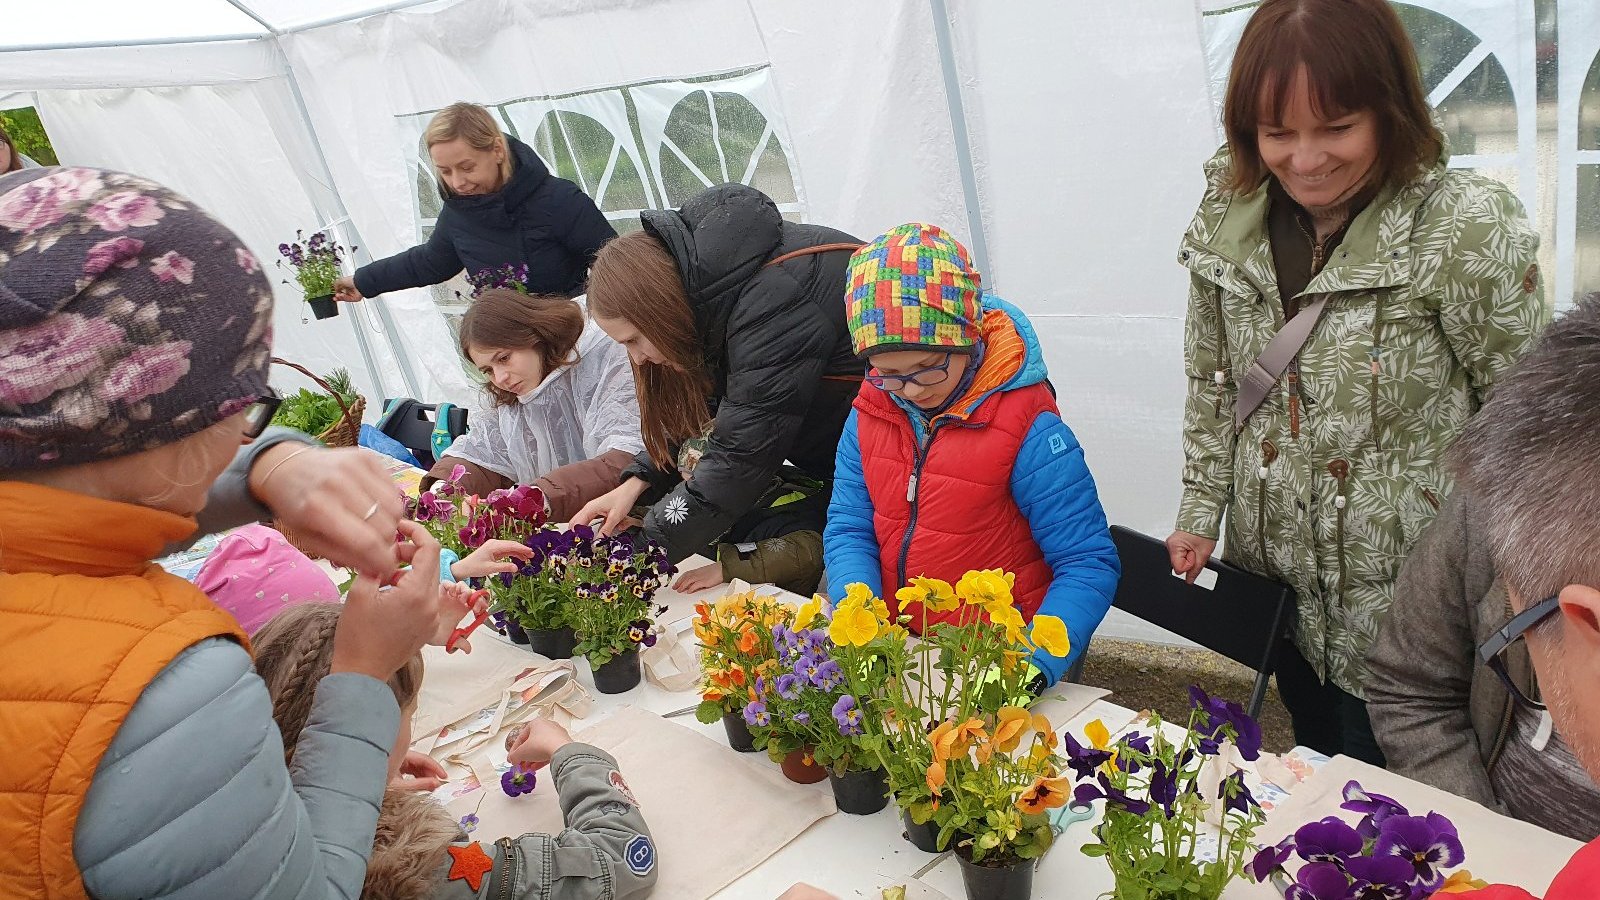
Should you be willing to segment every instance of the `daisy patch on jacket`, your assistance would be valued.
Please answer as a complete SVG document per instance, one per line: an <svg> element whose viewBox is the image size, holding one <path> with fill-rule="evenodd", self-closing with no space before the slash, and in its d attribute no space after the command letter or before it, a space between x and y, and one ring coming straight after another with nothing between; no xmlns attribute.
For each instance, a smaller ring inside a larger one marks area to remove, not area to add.
<svg viewBox="0 0 1600 900"><path fill-rule="evenodd" d="M682 524L688 517L688 506L686 500L681 496L674 496L669 498L662 508L661 516L671 524L675 525Z"/></svg>

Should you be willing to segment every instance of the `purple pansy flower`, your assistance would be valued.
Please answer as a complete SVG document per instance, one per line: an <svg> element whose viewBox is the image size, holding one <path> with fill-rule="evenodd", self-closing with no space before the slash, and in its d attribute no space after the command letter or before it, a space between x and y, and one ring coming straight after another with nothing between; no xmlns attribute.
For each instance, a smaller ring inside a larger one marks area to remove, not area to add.
<svg viewBox="0 0 1600 900"><path fill-rule="evenodd" d="M765 703L755 700L746 705L743 712L743 716L748 725L756 727L768 727L771 723L771 715Z"/></svg>
<svg viewBox="0 0 1600 900"><path fill-rule="evenodd" d="M1384 795L1367 792L1357 781L1351 780L1343 789L1344 802L1340 808L1362 814L1363 818L1357 826L1357 830L1365 839L1372 840L1376 838L1383 822L1392 816L1409 816L1408 810L1397 801Z"/></svg>
<svg viewBox="0 0 1600 900"><path fill-rule="evenodd" d="M1265 883L1275 871L1279 871L1294 852L1292 837L1285 839L1274 845L1264 847L1259 850L1247 868L1253 880L1259 883Z"/></svg>
<svg viewBox="0 0 1600 900"><path fill-rule="evenodd" d="M1335 817L1327 817L1321 820L1301 826L1294 834L1295 849L1302 859L1312 862L1324 861L1339 862L1361 853L1365 844L1358 833L1346 823Z"/></svg>
<svg viewBox="0 0 1600 900"><path fill-rule="evenodd" d="M791 720L796 724L805 725L809 723L811 718L809 713L805 711L800 711L795 713L791 716Z"/></svg>
<svg viewBox="0 0 1600 900"><path fill-rule="evenodd" d="M1345 869L1352 881L1345 896L1353 900L1411 900L1417 893L1408 882L1412 869L1404 860L1393 857L1375 857L1359 856L1345 861Z"/></svg>
<svg viewBox="0 0 1600 900"><path fill-rule="evenodd" d="M776 693L785 700L794 700L798 698L804 686L803 680L797 675L790 673L779 675L776 681Z"/></svg>
<svg viewBox="0 0 1600 900"><path fill-rule="evenodd" d="M480 818L473 812L464 816L459 819L459 825L464 832L469 834L475 831L480 822Z"/></svg>
<svg viewBox="0 0 1600 900"><path fill-rule="evenodd" d="M1164 762L1158 759L1154 762L1148 790L1150 800L1161 807L1169 819L1173 814L1173 807L1177 799L1177 771L1168 770Z"/></svg>
<svg viewBox="0 0 1600 900"><path fill-rule="evenodd" d="M511 797L515 797L524 794L530 793L534 790L536 782L536 774L534 770L518 764L507 770L502 776L501 782L504 793Z"/></svg>
<svg viewBox="0 0 1600 900"><path fill-rule="evenodd" d="M813 684L821 690L830 692L840 686L844 680L842 670L838 663L830 659L822 662L817 668L817 673L813 680Z"/></svg>
<svg viewBox="0 0 1600 900"><path fill-rule="evenodd" d="M847 694L840 697L832 709L832 714L839 727L840 733L845 736L854 736L862 733L862 713L853 696Z"/></svg>
<svg viewBox="0 0 1600 900"><path fill-rule="evenodd" d="M1080 780L1091 777L1099 767L1109 761L1112 755L1109 751L1084 746L1078 743L1070 732L1064 730L1062 734L1064 740L1068 764Z"/></svg>
<svg viewBox="0 0 1600 900"><path fill-rule="evenodd" d="M1348 900L1349 880L1344 871L1334 862L1314 862L1301 868L1296 876L1295 882L1287 887L1285 894L1286 900Z"/></svg>
<svg viewBox="0 0 1600 900"><path fill-rule="evenodd" d="M1133 815L1142 816L1152 808L1149 803L1129 796L1124 792L1113 785L1102 775L1097 776L1096 781L1078 786L1074 793L1074 802L1079 805L1087 805L1096 799L1105 799L1110 804L1117 805Z"/></svg>
<svg viewBox="0 0 1600 900"><path fill-rule="evenodd" d="M1443 815L1430 813L1426 816L1391 816L1383 822L1373 852L1376 858L1399 858L1411 868L1407 881L1428 891L1436 890L1445 880L1444 869L1461 864L1464 859L1464 850L1454 826Z"/></svg>
<svg viewBox="0 0 1600 900"><path fill-rule="evenodd" d="M1218 799L1223 800L1225 809L1244 815L1248 815L1251 807L1258 805L1245 783L1242 771L1237 771L1223 779L1219 786Z"/></svg>

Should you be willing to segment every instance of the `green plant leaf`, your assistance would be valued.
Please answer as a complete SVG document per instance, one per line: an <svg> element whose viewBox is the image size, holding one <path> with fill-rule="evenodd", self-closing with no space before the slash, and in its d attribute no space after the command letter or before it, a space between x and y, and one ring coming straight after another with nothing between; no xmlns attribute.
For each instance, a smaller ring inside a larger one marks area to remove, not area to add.
<svg viewBox="0 0 1600 900"><path fill-rule="evenodd" d="M703 724L713 724L721 720L724 714L720 701L704 701L697 708L695 714L697 721Z"/></svg>

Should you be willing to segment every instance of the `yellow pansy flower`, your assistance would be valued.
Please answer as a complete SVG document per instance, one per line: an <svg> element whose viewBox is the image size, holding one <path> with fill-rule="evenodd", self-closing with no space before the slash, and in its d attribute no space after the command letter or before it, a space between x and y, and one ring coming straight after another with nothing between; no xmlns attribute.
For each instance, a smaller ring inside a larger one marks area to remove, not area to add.
<svg viewBox="0 0 1600 900"><path fill-rule="evenodd" d="M828 628L829 637L838 646L864 646L879 634L880 621L868 610L856 605L841 605L835 614Z"/></svg>
<svg viewBox="0 0 1600 900"><path fill-rule="evenodd" d="M995 606L988 609L991 622L1005 627L1009 643L1029 646L1026 635L1026 625L1020 613L1012 606Z"/></svg>
<svg viewBox="0 0 1600 900"><path fill-rule="evenodd" d="M1064 621L1058 617L1049 615L1038 615L1033 618L1031 640L1036 646L1055 657L1066 657L1070 650L1070 640Z"/></svg>
<svg viewBox="0 0 1600 900"><path fill-rule="evenodd" d="M801 605L795 617L795 625L801 628L809 628L811 624L820 614L825 601L821 595L814 594L812 598Z"/></svg>
<svg viewBox="0 0 1600 900"><path fill-rule="evenodd" d="M1466 893L1487 888L1488 884L1483 880L1474 878L1469 870L1461 869L1451 874L1443 884L1435 893L1440 894L1449 894Z"/></svg>
<svg viewBox="0 0 1600 900"><path fill-rule="evenodd" d="M921 603L926 611L934 613L946 612L956 609L959 604L954 588L946 581L918 576L911 578L908 586L899 589L895 595L900 604Z"/></svg>
<svg viewBox="0 0 1600 900"><path fill-rule="evenodd" d="M997 570L971 570L963 575L955 587L955 592L960 599L966 603L992 609L1012 606L1012 586L1014 582L1014 574Z"/></svg>

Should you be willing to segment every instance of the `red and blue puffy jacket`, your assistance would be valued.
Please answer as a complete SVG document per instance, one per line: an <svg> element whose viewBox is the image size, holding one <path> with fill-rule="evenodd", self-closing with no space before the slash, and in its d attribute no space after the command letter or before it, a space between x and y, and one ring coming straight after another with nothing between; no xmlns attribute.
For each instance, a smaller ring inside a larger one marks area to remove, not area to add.
<svg viewBox="0 0 1600 900"><path fill-rule="evenodd" d="M918 575L955 583L967 570L1000 568L1015 574L1014 599L1026 620L1041 612L1064 620L1073 646L1066 659L1036 652L1033 661L1054 683L1070 668L1109 608L1121 571L1084 452L1059 414L1035 331L1021 311L991 295L984 294L983 360L968 392L932 421L892 394L864 383L839 442L833 493L823 542L830 593L838 601L850 583L864 583L894 607L894 590ZM913 605L905 609L920 626L923 613Z"/></svg>

